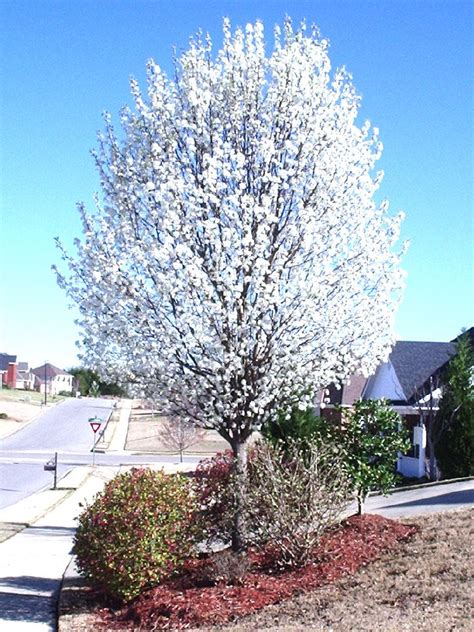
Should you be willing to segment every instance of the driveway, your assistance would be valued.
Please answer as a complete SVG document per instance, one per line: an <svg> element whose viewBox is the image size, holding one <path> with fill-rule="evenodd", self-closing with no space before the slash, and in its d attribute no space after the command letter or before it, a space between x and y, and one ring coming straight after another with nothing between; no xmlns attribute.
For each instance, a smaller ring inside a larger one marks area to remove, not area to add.
<svg viewBox="0 0 474 632"><path fill-rule="evenodd" d="M373 513L382 515L388 518L393 518L419 516L435 512L466 508L474 505L474 479L458 482L429 485L416 489L394 492L389 497L379 496L368 497L366 504L366 513Z"/></svg>

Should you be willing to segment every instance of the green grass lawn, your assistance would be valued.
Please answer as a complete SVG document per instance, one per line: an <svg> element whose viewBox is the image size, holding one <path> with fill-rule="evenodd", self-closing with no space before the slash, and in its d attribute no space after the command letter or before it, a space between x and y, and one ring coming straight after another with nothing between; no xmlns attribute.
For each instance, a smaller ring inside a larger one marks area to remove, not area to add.
<svg viewBox="0 0 474 632"><path fill-rule="evenodd" d="M0 391L0 400L6 401L27 402L25 403L40 404L44 401L44 394L34 391L19 390L15 389L10 389L2 388ZM53 397L48 394L47 398L49 402L50 401L57 401L63 397L53 396Z"/></svg>

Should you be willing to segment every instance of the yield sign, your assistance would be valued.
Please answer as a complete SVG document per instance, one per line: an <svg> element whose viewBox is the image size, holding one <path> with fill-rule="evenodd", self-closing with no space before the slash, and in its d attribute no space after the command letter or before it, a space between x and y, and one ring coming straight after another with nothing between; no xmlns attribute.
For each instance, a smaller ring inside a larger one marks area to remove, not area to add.
<svg viewBox="0 0 474 632"><path fill-rule="evenodd" d="M91 422L93 421L89 422L92 429L94 433L95 434L99 429L101 425L101 423L99 422Z"/></svg>

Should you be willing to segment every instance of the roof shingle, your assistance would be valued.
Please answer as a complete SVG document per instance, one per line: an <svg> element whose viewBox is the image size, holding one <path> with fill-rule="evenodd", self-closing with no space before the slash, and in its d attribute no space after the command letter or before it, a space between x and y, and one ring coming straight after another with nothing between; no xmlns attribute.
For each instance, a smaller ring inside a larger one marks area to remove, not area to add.
<svg viewBox="0 0 474 632"><path fill-rule="evenodd" d="M434 342L406 341L397 341L388 359L392 364L404 393L407 402L412 400L417 390L422 388L430 377L440 371L454 355L456 351L456 345L452 343Z"/></svg>

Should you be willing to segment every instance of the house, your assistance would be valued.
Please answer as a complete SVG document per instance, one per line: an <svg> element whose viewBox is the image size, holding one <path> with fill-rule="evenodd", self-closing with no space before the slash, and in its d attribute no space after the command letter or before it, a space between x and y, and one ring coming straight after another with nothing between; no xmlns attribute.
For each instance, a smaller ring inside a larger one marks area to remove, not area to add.
<svg viewBox="0 0 474 632"><path fill-rule="evenodd" d="M31 370L35 377L34 388L42 393L46 393L50 395L56 395L63 391L66 392L72 392L74 376L61 369L49 363L42 365Z"/></svg>
<svg viewBox="0 0 474 632"><path fill-rule="evenodd" d="M33 390L34 388L35 377L30 370L27 362L17 362L17 356L4 353L0 353L0 372L1 376L0 383L0 387L5 386L9 388L23 390Z"/></svg>
<svg viewBox="0 0 474 632"><path fill-rule="evenodd" d="M397 341L388 359L377 368L374 374L367 378L361 375L354 375L344 384L338 386L332 385L321 394L316 409L319 414L329 420L340 416L339 409L352 406L355 401L362 399L386 399L394 410L400 414L411 433L412 447L409 453L399 457L397 468L403 476L420 478L425 475L425 464L429 451L426 441L426 433L433 411L437 410L441 392L439 379L456 350L456 340L449 342ZM474 327L467 332L474 341Z"/></svg>
<svg viewBox="0 0 474 632"><path fill-rule="evenodd" d="M1 378L0 383L0 387L5 386L12 388L16 388L17 364L17 356L4 353L0 353L0 374Z"/></svg>
<svg viewBox="0 0 474 632"><path fill-rule="evenodd" d="M34 390L35 377L31 370L30 371L28 362L18 362L17 366L16 377L16 389L23 390Z"/></svg>

